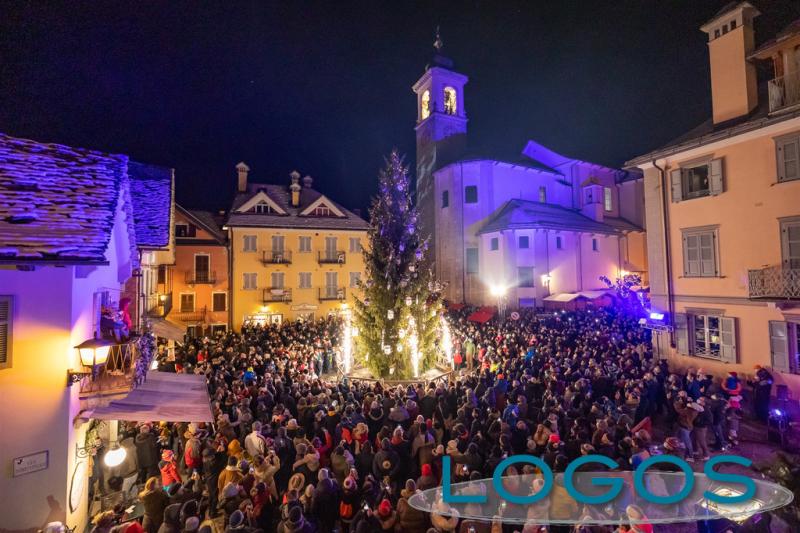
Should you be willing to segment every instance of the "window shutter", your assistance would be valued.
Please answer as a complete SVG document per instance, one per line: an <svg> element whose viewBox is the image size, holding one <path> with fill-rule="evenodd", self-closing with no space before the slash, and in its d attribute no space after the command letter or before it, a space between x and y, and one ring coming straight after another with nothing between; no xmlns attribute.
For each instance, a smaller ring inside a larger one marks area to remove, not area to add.
<svg viewBox="0 0 800 533"><path fill-rule="evenodd" d="M786 322L774 321L769 321L771 359L771 365L774 370L780 372L790 372L790 366L789 361L787 336L788 330Z"/></svg>
<svg viewBox="0 0 800 533"><path fill-rule="evenodd" d="M689 353L688 344L688 321L686 313L676 313L674 316L675 336L676 346L678 353L687 354Z"/></svg>
<svg viewBox="0 0 800 533"><path fill-rule="evenodd" d="M679 169L675 169L670 172L671 189L672 197L672 202L674 203L682 201L682 171Z"/></svg>
<svg viewBox="0 0 800 533"><path fill-rule="evenodd" d="M723 162L722 157L718 159L714 159L710 162L709 169L709 192L712 196L721 194L724 190L723 175Z"/></svg>
<svg viewBox="0 0 800 533"><path fill-rule="evenodd" d="M12 296L0 296L0 368L9 367L11 360L12 338Z"/></svg>
<svg viewBox="0 0 800 533"><path fill-rule="evenodd" d="M777 157L778 182L797 179L800 172L800 137L778 140L776 153Z"/></svg>
<svg viewBox="0 0 800 533"><path fill-rule="evenodd" d="M736 330L736 319L731 317L720 317L720 352L721 360L726 363L737 363Z"/></svg>

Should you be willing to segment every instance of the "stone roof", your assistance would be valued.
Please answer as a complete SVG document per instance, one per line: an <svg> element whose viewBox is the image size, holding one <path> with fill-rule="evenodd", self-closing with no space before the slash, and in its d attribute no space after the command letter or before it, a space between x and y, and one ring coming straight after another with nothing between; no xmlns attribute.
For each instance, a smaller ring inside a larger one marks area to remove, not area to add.
<svg viewBox="0 0 800 533"><path fill-rule="evenodd" d="M575 210L562 207L557 205L518 199L514 199L507 202L493 213L484 225L477 233L482 234L504 230L525 229L533 229L537 228L607 234L618 234L618 229L610 225L596 221Z"/></svg>
<svg viewBox="0 0 800 533"><path fill-rule="evenodd" d="M225 220L220 220L220 217L209 211L189 209L176 204L176 209L182 212L189 219L195 222L214 237L219 243L224 243L227 237L221 227ZM180 240L186 240L184 237Z"/></svg>
<svg viewBox="0 0 800 533"><path fill-rule="evenodd" d="M365 220L327 197L329 201L346 216L340 217L300 216L301 212L321 197L322 193L310 188L303 187L300 192L300 203L298 207L292 207L290 201L290 192L288 186L269 184L250 183L246 192L237 194L234 199L231 211L226 224L231 226L289 228L308 229L355 230L366 231L369 226ZM287 215L273 214L240 213L236 210L260 192L263 192L284 211Z"/></svg>
<svg viewBox="0 0 800 533"><path fill-rule="evenodd" d="M100 263L106 261L105 253L110 240L121 189L127 186L127 157L55 144L46 144L0 134L0 260L49 261L69 263Z"/></svg>
<svg viewBox="0 0 800 533"><path fill-rule="evenodd" d="M128 165L128 172L130 180L130 187L135 226L136 242L137 246L143 248L163 248L169 245L171 234L172 208L174 188L173 169L143 164L131 161Z"/></svg>

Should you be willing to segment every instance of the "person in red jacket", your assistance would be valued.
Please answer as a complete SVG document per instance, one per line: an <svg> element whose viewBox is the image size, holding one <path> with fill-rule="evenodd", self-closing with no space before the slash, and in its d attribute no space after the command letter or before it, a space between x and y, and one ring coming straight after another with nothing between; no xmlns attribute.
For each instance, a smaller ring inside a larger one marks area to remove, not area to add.
<svg viewBox="0 0 800 533"><path fill-rule="evenodd" d="M162 486L165 491L168 491L173 484L183 482L178 472L177 464L174 458L174 454L172 450L165 450L162 454L162 459L159 463L159 469L161 473L162 482Z"/></svg>

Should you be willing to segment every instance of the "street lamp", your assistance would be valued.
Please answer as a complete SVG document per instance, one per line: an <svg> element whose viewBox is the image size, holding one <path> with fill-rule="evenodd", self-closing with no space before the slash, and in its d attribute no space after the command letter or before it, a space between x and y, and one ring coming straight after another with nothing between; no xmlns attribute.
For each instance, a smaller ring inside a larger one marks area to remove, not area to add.
<svg viewBox="0 0 800 533"><path fill-rule="evenodd" d="M497 299L497 306L501 321L505 319L505 313L506 301L505 297L507 293L507 289L505 286L495 285L491 285L490 288L490 294Z"/></svg>
<svg viewBox="0 0 800 533"><path fill-rule="evenodd" d="M67 385L70 386L74 383L78 382L84 377L90 375L94 375L97 367L106 364L110 350L115 343L105 339L95 337L78 344L75 348L78 352L82 367L91 369L91 371L78 371L68 370L68 374Z"/></svg>
<svg viewBox="0 0 800 533"><path fill-rule="evenodd" d="M111 449L106 452L103 458L104 464L108 467L112 468L118 466L125 460L127 453L125 449L116 442L112 445Z"/></svg>

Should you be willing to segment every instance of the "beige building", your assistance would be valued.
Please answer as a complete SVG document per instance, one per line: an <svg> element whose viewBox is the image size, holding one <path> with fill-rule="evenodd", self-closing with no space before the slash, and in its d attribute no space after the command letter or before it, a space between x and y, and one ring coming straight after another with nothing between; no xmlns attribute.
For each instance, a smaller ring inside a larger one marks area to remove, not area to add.
<svg viewBox="0 0 800 533"><path fill-rule="evenodd" d="M628 162L643 170L650 281L653 310L667 313L673 330L655 335L654 346L677 367L701 367L720 376L735 370L745 379L753 374L755 364L771 367L778 385L787 385L796 399L800 391L798 333L800 326L800 48L800 27L796 23L756 49L753 20L760 13L746 1L728 6L701 28L708 36L713 114L711 119L670 144ZM755 66L759 62L772 62L773 74L760 91Z"/></svg>
<svg viewBox="0 0 800 533"><path fill-rule="evenodd" d="M244 323L280 322L286 320L319 318L345 310L351 305L364 271L362 247L367 244L368 223L358 216L312 188L312 178L307 176L300 180L300 174L294 171L285 186L248 182L248 166L241 162L237 167L238 175L237 193L225 226L228 236L231 266L230 292L232 308L231 327L238 331Z"/></svg>

